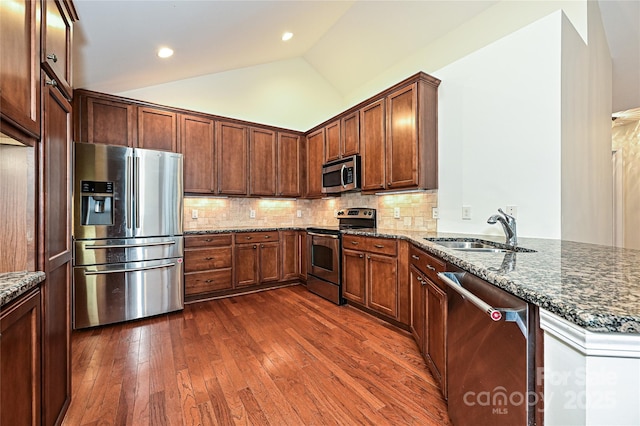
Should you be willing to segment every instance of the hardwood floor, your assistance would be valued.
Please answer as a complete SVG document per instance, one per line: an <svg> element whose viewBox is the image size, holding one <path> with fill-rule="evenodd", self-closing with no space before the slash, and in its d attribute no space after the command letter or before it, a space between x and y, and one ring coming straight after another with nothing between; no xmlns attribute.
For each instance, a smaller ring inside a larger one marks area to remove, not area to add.
<svg viewBox="0 0 640 426"><path fill-rule="evenodd" d="M349 425L353 424L398 425L449 425L445 402L409 334L348 306L338 307L310 293L301 285L236 297L187 305L184 311L129 323L75 332L72 337L72 403L62 425L227 425L231 424L278 425Z"/></svg>

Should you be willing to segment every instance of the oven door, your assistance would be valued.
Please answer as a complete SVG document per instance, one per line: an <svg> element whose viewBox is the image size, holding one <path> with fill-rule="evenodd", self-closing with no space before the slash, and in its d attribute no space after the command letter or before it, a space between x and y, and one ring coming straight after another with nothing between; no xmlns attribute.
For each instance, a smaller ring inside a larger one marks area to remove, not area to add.
<svg viewBox="0 0 640 426"><path fill-rule="evenodd" d="M307 273L314 276L335 284L340 284L340 235L321 234L308 232L308 268Z"/></svg>

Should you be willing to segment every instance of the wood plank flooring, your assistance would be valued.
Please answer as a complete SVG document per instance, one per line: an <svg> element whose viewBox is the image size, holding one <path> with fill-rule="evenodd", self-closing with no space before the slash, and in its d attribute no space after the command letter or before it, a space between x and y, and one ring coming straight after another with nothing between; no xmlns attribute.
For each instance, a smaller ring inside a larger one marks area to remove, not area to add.
<svg viewBox="0 0 640 426"><path fill-rule="evenodd" d="M187 305L184 311L129 323L75 332L72 337L72 402L63 423L68 426L99 425L349 425L356 424L395 425L449 425L445 402L409 334L348 306L338 307L310 293L300 285L230 298Z"/></svg>

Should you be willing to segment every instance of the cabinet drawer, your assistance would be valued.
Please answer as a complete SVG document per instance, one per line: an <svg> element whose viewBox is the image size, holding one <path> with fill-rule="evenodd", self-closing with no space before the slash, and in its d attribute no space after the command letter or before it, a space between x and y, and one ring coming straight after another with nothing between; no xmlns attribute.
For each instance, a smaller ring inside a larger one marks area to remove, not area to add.
<svg viewBox="0 0 640 426"><path fill-rule="evenodd" d="M234 234L235 242L236 244L249 243L263 242L278 241L279 237L278 231L267 231L265 232L248 232L238 233Z"/></svg>
<svg viewBox="0 0 640 426"><path fill-rule="evenodd" d="M397 256L397 240L395 239L368 237L349 235L345 235L343 238L343 247L347 249L361 250L372 253L394 256Z"/></svg>
<svg viewBox="0 0 640 426"><path fill-rule="evenodd" d="M184 239L184 243L186 248L192 247L209 246L222 246L231 245L232 241L231 234L209 234L207 235L187 235Z"/></svg>
<svg viewBox="0 0 640 426"><path fill-rule="evenodd" d="M231 266L232 252L231 247L215 247L213 248L191 249L185 251L185 272L203 271L206 270L222 268L230 268Z"/></svg>
<svg viewBox="0 0 640 426"><path fill-rule="evenodd" d="M410 250L410 264L414 266L430 278L434 283L441 284L440 280L437 276L437 272L442 272L446 270L446 263L443 261L411 245Z"/></svg>
<svg viewBox="0 0 640 426"><path fill-rule="evenodd" d="M232 287L232 275L231 268L226 268L212 271L198 272L185 274L185 295L191 295L205 293L233 288Z"/></svg>

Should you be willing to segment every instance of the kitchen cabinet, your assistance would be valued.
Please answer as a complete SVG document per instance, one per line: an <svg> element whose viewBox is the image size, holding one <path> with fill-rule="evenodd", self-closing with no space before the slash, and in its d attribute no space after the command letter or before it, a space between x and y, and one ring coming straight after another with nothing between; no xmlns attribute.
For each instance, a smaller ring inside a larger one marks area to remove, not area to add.
<svg viewBox="0 0 640 426"><path fill-rule="evenodd" d="M341 157L344 157L359 154L360 150L360 116L359 111L355 111L341 118Z"/></svg>
<svg viewBox="0 0 640 426"><path fill-rule="evenodd" d="M386 124L385 107L385 103L384 99L379 99L364 107L360 111L361 151L361 161L362 167L361 174L363 191L372 191L383 190L385 187L385 140L386 136L385 131Z"/></svg>
<svg viewBox="0 0 640 426"><path fill-rule="evenodd" d="M296 134L278 132L277 151L277 155L278 159L277 164L277 195L283 197L302 197L302 154L301 137Z"/></svg>
<svg viewBox="0 0 640 426"><path fill-rule="evenodd" d="M235 284L236 288L256 285L272 282L277 282L280 277L280 247L278 231L268 231L266 232L258 232L238 233L234 235L235 241L234 257L235 263Z"/></svg>
<svg viewBox="0 0 640 426"><path fill-rule="evenodd" d="M281 280L292 280L300 278L303 261L306 262L306 258L303 259L302 246L306 246L306 234L298 231L280 231L280 252L282 261L281 272Z"/></svg>
<svg viewBox="0 0 640 426"><path fill-rule="evenodd" d="M40 57L40 13L41 1L16 0L14 1L0 1L0 49L2 56L0 63L0 130L6 133L5 127L12 126L29 135L36 138L40 135Z"/></svg>
<svg viewBox="0 0 640 426"><path fill-rule="evenodd" d="M346 234L343 238L343 297L350 301L358 303L375 312L395 320L402 320L399 306L400 292L398 272L398 245L395 239L356 236Z"/></svg>
<svg viewBox="0 0 640 426"><path fill-rule="evenodd" d="M250 178L249 191L249 195L264 196L276 196L276 190L277 146L276 132L271 130L259 128L250 128L249 133L249 174Z"/></svg>
<svg viewBox="0 0 640 426"><path fill-rule="evenodd" d="M137 147L147 149L168 151L171 152L178 152L177 113L155 108L138 106L137 109L137 129L138 133L137 140Z"/></svg>
<svg viewBox="0 0 640 426"><path fill-rule="evenodd" d="M325 129L323 128L312 133L307 136L307 150L306 148L307 158L306 167L307 179L306 198L319 198L323 196L322 189L322 168L324 156L325 136Z"/></svg>
<svg viewBox="0 0 640 426"><path fill-rule="evenodd" d="M214 132L215 128L214 121L208 118L192 115L180 114L180 151L183 155L183 165L184 193L211 194L215 194L217 190L217 185L215 169L215 145Z"/></svg>
<svg viewBox="0 0 640 426"><path fill-rule="evenodd" d="M46 273L47 278L42 286L43 326L42 330L43 350L43 424L48 425L59 424L70 402L71 391L70 346L71 314L70 309L71 297L72 245L71 241L72 159L72 115L71 104L55 85L43 85L43 135L40 145L39 157L40 189L38 236L40 258L38 268ZM46 81L49 77L43 74L42 80Z"/></svg>
<svg viewBox="0 0 640 426"><path fill-rule="evenodd" d="M133 147L137 146L137 119L136 106L125 99L76 89L74 100L75 141L81 142L114 145Z"/></svg>
<svg viewBox="0 0 640 426"><path fill-rule="evenodd" d="M410 329L433 376L439 384L445 399L447 395L446 364L447 353L446 330L447 304L446 289L436 273L446 271L446 263L439 259L413 246L409 250L410 258L411 307L410 324Z"/></svg>
<svg viewBox="0 0 640 426"><path fill-rule="evenodd" d="M232 234L201 235L189 235L185 236L184 270L185 300L190 301L197 299L203 295L233 289L232 268Z"/></svg>
<svg viewBox="0 0 640 426"><path fill-rule="evenodd" d="M218 188L219 193L225 195L247 195L248 175L248 130L246 126L230 122L218 121L216 125L215 137L216 141L216 157Z"/></svg>
<svg viewBox="0 0 640 426"><path fill-rule="evenodd" d="M40 290L36 288L7 305L2 307L0 317L0 408L0 425L14 425L37 426L41 425L41 307Z"/></svg>
<svg viewBox="0 0 640 426"><path fill-rule="evenodd" d="M324 163L339 159L341 156L341 120L336 120L329 124L324 127L325 132L324 153Z"/></svg>
<svg viewBox="0 0 640 426"><path fill-rule="evenodd" d="M59 88L66 98L71 99L73 95L71 84L72 70L71 65L73 21L78 19L73 4L65 0L47 0L42 2L42 37L41 60L42 68L56 81Z"/></svg>

